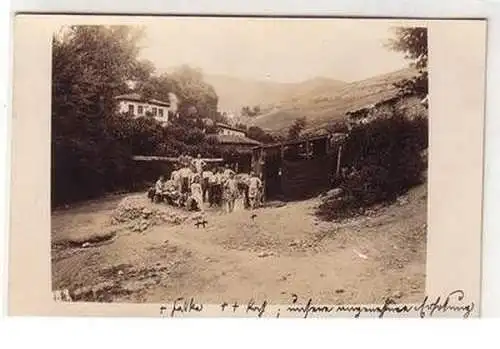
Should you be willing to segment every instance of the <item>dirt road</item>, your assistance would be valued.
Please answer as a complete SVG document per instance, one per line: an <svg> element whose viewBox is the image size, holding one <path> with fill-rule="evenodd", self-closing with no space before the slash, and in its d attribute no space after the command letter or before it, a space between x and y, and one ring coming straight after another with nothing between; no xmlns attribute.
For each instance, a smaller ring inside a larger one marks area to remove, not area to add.
<svg viewBox="0 0 500 349"><path fill-rule="evenodd" d="M125 229L118 231L112 240L87 247L59 247L53 249L52 260L53 289L80 290L80 299L114 302L168 302L180 296L189 297L208 303L226 300L266 299L274 303L289 302L291 293L326 303L377 303L389 296L408 302L422 299L425 287L426 229L426 187L419 187L409 193L406 200L378 210L369 216L360 217L342 224L320 222L313 214L318 199L289 203L281 207L265 207L252 212L243 210L227 215L216 212L207 212L208 226L197 228L191 219L180 225L158 225L140 233ZM52 213L52 238L54 243L76 235L83 236L108 227L110 214L122 197L118 197L94 202Z"/></svg>

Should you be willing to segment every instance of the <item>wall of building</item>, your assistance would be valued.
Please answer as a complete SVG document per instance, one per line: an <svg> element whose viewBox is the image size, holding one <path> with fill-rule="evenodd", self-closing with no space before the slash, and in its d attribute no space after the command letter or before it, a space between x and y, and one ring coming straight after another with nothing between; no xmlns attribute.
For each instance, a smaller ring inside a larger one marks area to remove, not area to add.
<svg viewBox="0 0 500 349"><path fill-rule="evenodd" d="M133 106L133 110L132 114L136 117L145 116L148 112L152 114L155 119L161 122L167 122L169 115L169 108L165 106L160 106L142 102L130 101L120 101L118 105L119 112L124 113L129 113L131 106Z"/></svg>
<svg viewBox="0 0 500 349"><path fill-rule="evenodd" d="M246 136L244 132L240 131L238 131L230 129L223 128L219 128L219 129L218 133L224 135L232 135L244 137Z"/></svg>

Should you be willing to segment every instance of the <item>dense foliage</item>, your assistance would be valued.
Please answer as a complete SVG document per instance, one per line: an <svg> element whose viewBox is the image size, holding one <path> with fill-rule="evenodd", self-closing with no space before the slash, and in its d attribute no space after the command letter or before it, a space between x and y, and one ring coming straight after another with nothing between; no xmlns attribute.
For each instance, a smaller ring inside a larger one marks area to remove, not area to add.
<svg viewBox="0 0 500 349"><path fill-rule="evenodd" d="M257 116L261 114L261 110L260 106L256 105L257 106L249 107L251 106L246 106L242 107L241 111L241 115L244 116L249 117L253 117Z"/></svg>
<svg viewBox="0 0 500 349"><path fill-rule="evenodd" d="M417 69L418 73L415 77L398 82L395 86L399 88L401 94L413 94L422 97L428 94L428 72L427 68L428 64L428 37L427 28L421 27L397 27L395 30L395 37L389 41L389 46L392 50L403 53L406 59L410 60L410 66Z"/></svg>
<svg viewBox="0 0 500 349"><path fill-rule="evenodd" d="M132 155L154 155L177 156L183 153L199 153L206 155L214 154L214 147L204 138L202 118L221 120L221 116L217 111L217 96L213 88L204 82L200 71L184 66L170 75L153 76L154 67L150 62L138 60L139 46L142 34L140 29L123 26L75 26L65 28L53 38L52 101L52 204L56 205L98 196L111 191L128 190L145 180L150 180L151 175L137 170L138 164L131 161ZM178 115L168 127L163 127L152 118L131 119L124 115L117 115L114 96L131 91L128 81L135 81L137 91L151 98L169 100L173 94L179 98Z"/></svg>
<svg viewBox="0 0 500 349"><path fill-rule="evenodd" d="M410 118L404 109L394 109L391 114L364 124L359 124L349 131L344 150L342 161L346 166L336 184L341 189L342 195L335 197L327 197L318 208L317 214L326 219L341 219L364 213L367 208L379 203L390 203L413 186L423 183L428 159L422 155L428 147L428 118L426 114ZM418 73L414 78L404 80L396 84L400 97L409 96L424 97L428 92L428 77L427 66L428 56L427 29L416 27L397 27L395 31L395 36L389 43L389 48L403 53L410 62L410 66L416 69Z"/></svg>
<svg viewBox="0 0 500 349"><path fill-rule="evenodd" d="M357 125L351 130L344 146L343 157L343 163L348 164L338 182L338 187L342 189L343 196L336 198L329 198L320 205L318 212L320 216L329 219L340 219L364 212L365 209L375 204L391 202L414 186L422 183L424 179L423 175L427 167L427 160L421 155L428 145L428 121L426 117L420 117L413 119L406 118L403 112L396 112L392 117L378 119L370 123Z"/></svg>
<svg viewBox="0 0 500 349"><path fill-rule="evenodd" d="M290 127L288 130L288 139L291 140L295 140L299 138L302 132L305 128L307 124L305 116L294 120L294 122Z"/></svg>

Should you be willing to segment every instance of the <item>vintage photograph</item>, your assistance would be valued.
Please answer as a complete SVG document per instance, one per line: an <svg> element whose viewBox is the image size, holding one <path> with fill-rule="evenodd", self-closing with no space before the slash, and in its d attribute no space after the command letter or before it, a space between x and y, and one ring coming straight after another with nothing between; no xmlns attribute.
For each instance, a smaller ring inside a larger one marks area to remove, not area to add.
<svg viewBox="0 0 500 349"><path fill-rule="evenodd" d="M179 297L194 297L201 302L217 304L227 300L267 299L277 304L290 303L292 293L325 304L378 304L389 298L401 303L420 302L426 293L429 104L432 97L428 92L428 31L425 22L379 19L198 17L164 17L148 24L62 25L52 35L51 90L51 282L54 299L73 302L154 303L172 302Z"/></svg>

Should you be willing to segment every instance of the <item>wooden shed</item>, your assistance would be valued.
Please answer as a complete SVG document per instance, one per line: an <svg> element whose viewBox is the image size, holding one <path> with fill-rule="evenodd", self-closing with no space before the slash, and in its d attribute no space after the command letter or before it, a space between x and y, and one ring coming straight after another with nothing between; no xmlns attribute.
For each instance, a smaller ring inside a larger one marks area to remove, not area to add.
<svg viewBox="0 0 500 349"><path fill-rule="evenodd" d="M212 135L207 135L208 139L215 144L220 151L222 156L226 162L234 166L237 172L249 172L252 165L252 160L253 148L262 144L257 141L244 136L229 134L210 134Z"/></svg>
<svg viewBox="0 0 500 349"><path fill-rule="evenodd" d="M265 193L266 199L278 198L284 200L291 200L307 198L317 194L321 191L329 188L332 182L340 170L342 144L345 134L328 134L322 136L310 137L303 139L257 147L253 148L252 167L255 172L262 175L265 185Z"/></svg>

